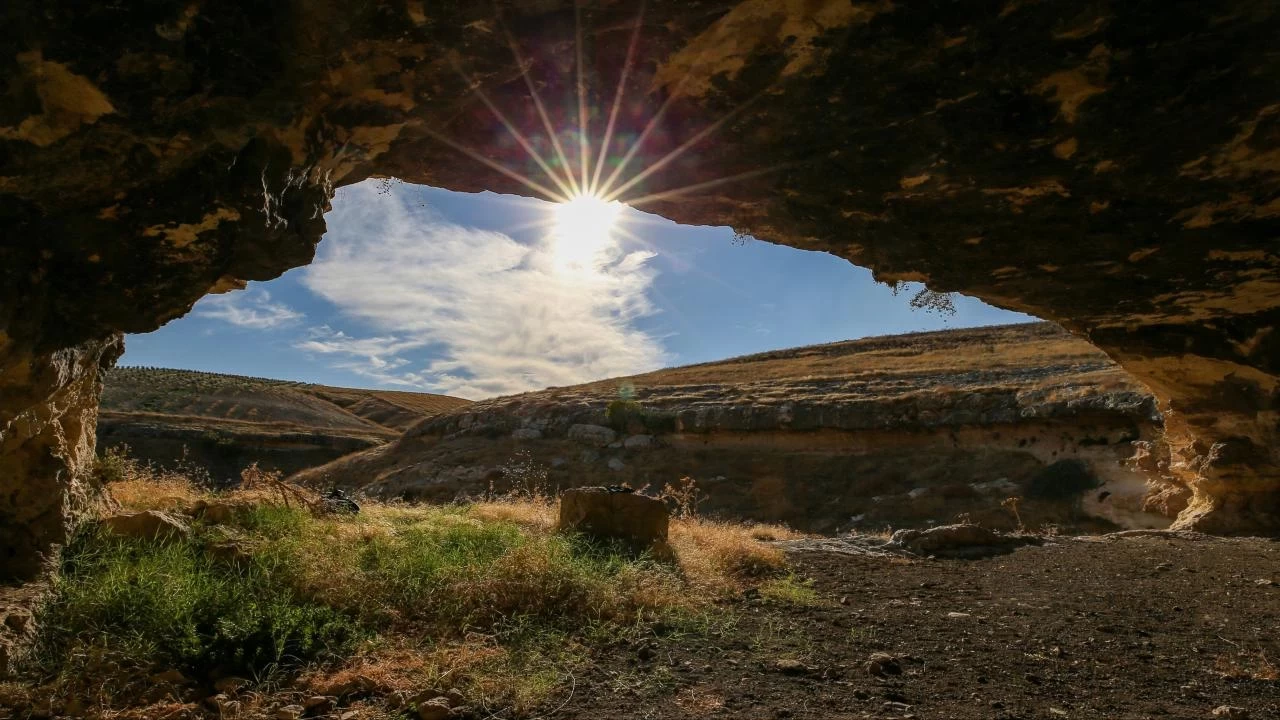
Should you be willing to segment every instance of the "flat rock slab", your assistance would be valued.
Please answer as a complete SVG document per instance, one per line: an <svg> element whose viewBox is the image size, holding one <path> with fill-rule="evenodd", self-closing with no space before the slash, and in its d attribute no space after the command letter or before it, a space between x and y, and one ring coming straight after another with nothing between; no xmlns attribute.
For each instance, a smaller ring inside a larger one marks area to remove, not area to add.
<svg viewBox="0 0 1280 720"><path fill-rule="evenodd" d="M107 517L102 520L103 526L114 534L126 537L150 540L165 539L175 537L185 537L189 532L189 528L184 522L169 514L158 511L150 510L132 513L123 513Z"/></svg>

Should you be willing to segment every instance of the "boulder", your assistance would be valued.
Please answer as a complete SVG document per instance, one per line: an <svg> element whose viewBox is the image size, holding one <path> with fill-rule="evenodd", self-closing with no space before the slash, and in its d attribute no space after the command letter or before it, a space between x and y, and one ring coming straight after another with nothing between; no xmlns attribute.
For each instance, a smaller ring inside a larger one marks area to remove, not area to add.
<svg viewBox="0 0 1280 720"><path fill-rule="evenodd" d="M542 438L542 432L534 428L519 428L511 433L512 439L524 441L525 440L534 440Z"/></svg>
<svg viewBox="0 0 1280 720"><path fill-rule="evenodd" d="M150 540L165 539L188 536L190 531L186 524L169 514L160 511L149 510L139 512L118 514L104 518L102 522L104 527L114 534L125 537Z"/></svg>
<svg viewBox="0 0 1280 720"><path fill-rule="evenodd" d="M599 425L585 424L576 424L571 426L567 432L567 438L595 447L606 447L616 440L617 434L613 429Z"/></svg>
<svg viewBox="0 0 1280 720"><path fill-rule="evenodd" d="M596 538L625 540L638 547L665 546L668 535L668 513L665 504L657 499L627 491L614 491L601 487L571 488L560 495L559 529L563 531L577 531Z"/></svg>
<svg viewBox="0 0 1280 720"><path fill-rule="evenodd" d="M627 449L643 449L651 447L654 439L652 435L642 434L627 437L623 442L623 446Z"/></svg>

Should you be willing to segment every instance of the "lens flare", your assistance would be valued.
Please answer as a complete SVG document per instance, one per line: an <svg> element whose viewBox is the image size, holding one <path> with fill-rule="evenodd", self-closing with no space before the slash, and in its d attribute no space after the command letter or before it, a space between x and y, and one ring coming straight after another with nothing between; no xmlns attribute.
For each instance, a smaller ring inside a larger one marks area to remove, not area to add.
<svg viewBox="0 0 1280 720"><path fill-rule="evenodd" d="M554 226L552 236L555 256L562 266L591 269L607 257L607 252L613 245L612 233L624 205L615 201L606 201L595 195L579 194L567 201L554 206Z"/></svg>

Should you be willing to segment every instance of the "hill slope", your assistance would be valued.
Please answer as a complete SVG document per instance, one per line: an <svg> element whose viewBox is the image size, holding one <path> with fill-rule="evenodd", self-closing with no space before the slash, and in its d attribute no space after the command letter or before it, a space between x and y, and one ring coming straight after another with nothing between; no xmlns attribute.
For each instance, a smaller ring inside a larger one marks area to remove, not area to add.
<svg viewBox="0 0 1280 720"><path fill-rule="evenodd" d="M259 462L263 467L293 472L392 440L407 428L428 417L470 403L463 399L440 395L382 390L362 390L194 371L149 368L119 367L106 373L97 437L101 447L128 445L134 456L168 466L184 458L208 468L215 479L233 478L250 462Z"/></svg>
<svg viewBox="0 0 1280 720"><path fill-rule="evenodd" d="M539 485L549 488L625 482L659 488L684 476L693 477L706 497L703 511L787 523L812 531L941 522L962 514L994 524L1015 524L1015 514L1000 503L1010 496L1022 497L1021 520L1099 529L1119 525L1162 526L1178 508L1181 489L1149 484L1147 476L1120 463L1136 454L1134 443L1159 439L1162 421L1148 392L1098 350L1048 322L874 338L772 352L478 402L425 420L394 442L299 474L304 482L361 486L373 494L448 501L510 486Z"/></svg>

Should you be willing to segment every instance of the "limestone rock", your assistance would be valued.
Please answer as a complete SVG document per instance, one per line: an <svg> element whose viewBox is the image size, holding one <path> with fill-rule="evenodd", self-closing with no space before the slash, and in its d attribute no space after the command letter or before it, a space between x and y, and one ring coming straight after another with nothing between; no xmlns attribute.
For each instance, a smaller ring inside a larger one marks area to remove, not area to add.
<svg viewBox="0 0 1280 720"><path fill-rule="evenodd" d="M130 538L150 540L165 539L177 537L185 537L191 532L187 525L172 515L160 511L149 510L132 513L123 513L103 518L103 525L114 534Z"/></svg>
<svg viewBox="0 0 1280 720"><path fill-rule="evenodd" d="M653 446L655 438L651 435L641 434L628 436L623 442L623 447L627 449L645 449Z"/></svg>
<svg viewBox="0 0 1280 720"><path fill-rule="evenodd" d="M612 492L604 487L566 489L561 495L559 510L559 529L577 531L593 537L623 539L639 547L648 547L666 543L668 534L668 513L665 504L656 499L631 492Z"/></svg>
<svg viewBox="0 0 1280 720"><path fill-rule="evenodd" d="M101 392L101 372L114 363L124 348L119 334L84 342L47 354L35 354L6 335L4 309L0 309L0 580L33 578L43 566L43 557L54 546L65 544L72 528L98 504L99 490L92 481L98 396Z"/></svg>
<svg viewBox="0 0 1280 720"><path fill-rule="evenodd" d="M594 447L606 447L616 440L617 433L610 428L598 425L588 424L575 424L566 432L569 438Z"/></svg>

